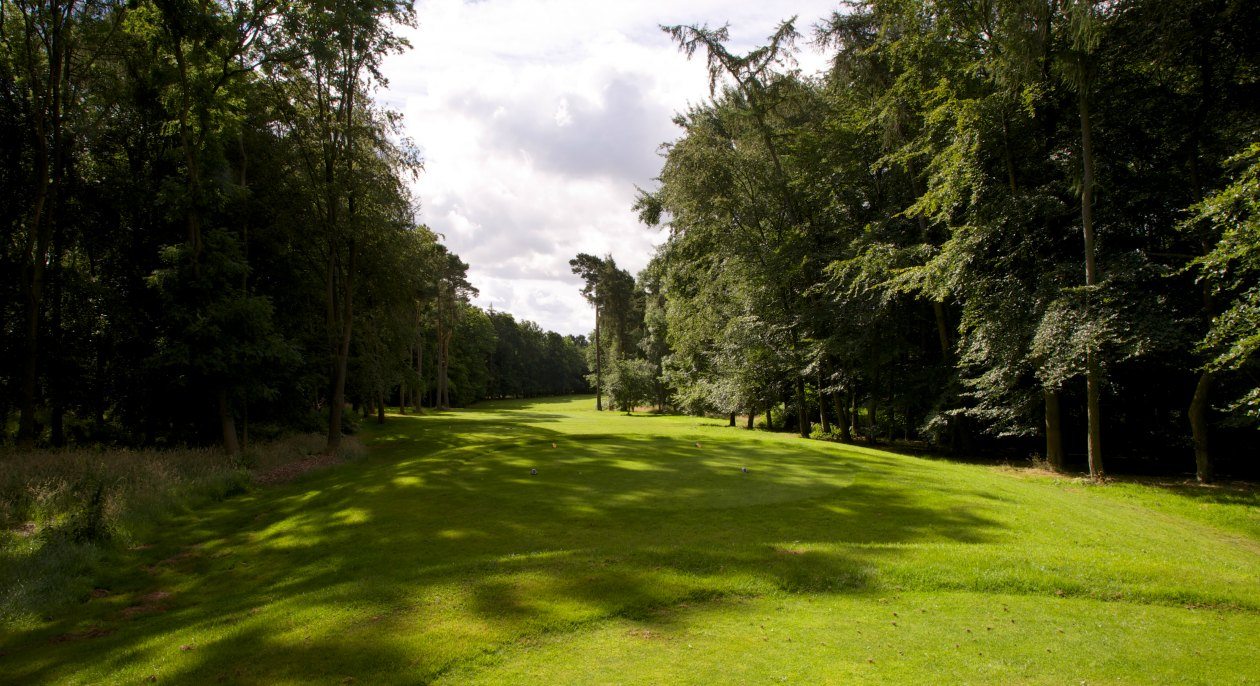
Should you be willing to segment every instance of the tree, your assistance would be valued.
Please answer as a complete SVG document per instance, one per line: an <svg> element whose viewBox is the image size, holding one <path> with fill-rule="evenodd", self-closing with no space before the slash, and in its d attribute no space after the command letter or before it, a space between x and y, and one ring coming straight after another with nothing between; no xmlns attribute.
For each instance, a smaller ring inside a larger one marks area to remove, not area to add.
<svg viewBox="0 0 1260 686"><path fill-rule="evenodd" d="M1183 226L1192 230L1196 222L1206 222L1220 235L1210 252L1192 262L1192 266L1213 295L1227 303L1197 346L1211 356L1204 369L1213 373L1236 373L1255 368L1260 358L1260 142L1254 142L1231 160L1239 171L1234 181L1206 198L1194 207L1195 213ZM1227 409L1252 424L1260 419L1260 387L1253 374L1249 383L1243 382L1240 395L1232 400ZM1200 455L1197 470L1201 482L1213 479L1212 466Z"/></svg>
<svg viewBox="0 0 1260 686"><path fill-rule="evenodd" d="M347 371L353 329L355 290L363 232L372 219L360 214L360 196L366 188L356 170L387 144L382 131L382 117L370 109L370 89L383 81L378 68L383 55L402 49L406 44L395 32L395 27L412 23L414 16L410 3L397 0L372 0L366 3L343 0L327 0L285 16L291 42L300 47L300 57L278 68L272 82L288 103L289 127L299 148L314 213L317 218L326 266L325 299L330 368L329 415L326 451L333 452L340 446Z"/></svg>
<svg viewBox="0 0 1260 686"><path fill-rule="evenodd" d="M595 325L593 343L595 366L595 386L597 397L597 411L603 411L603 358L601 336L601 306L604 297L600 289L601 281L604 274L604 261L592 255L581 253L569 262L573 272L583 280L582 294L595 309Z"/></svg>
<svg viewBox="0 0 1260 686"><path fill-rule="evenodd" d="M1091 105L1095 65L1093 55L1098 45L1104 17L1097 0L1062 0L1061 7L1066 19L1064 23L1068 37L1068 46L1065 72L1068 82L1075 86L1080 124L1080 157L1081 163L1080 196L1086 288L1098 286L1099 278L1096 263L1096 241L1094 223L1094 201L1095 167ZM1100 405L1103 381L1099 351L1090 349L1086 354L1088 441L1088 457L1091 477L1098 479L1103 476Z"/></svg>
<svg viewBox="0 0 1260 686"><path fill-rule="evenodd" d="M747 186L756 195L755 204L770 204L766 209L753 209L746 221L752 221L764 244L767 227L776 240L772 249L782 257L791 255L807 242L798 240L806 230L806 214L785 165L775 126L785 124L775 118L790 116L795 96L801 92L794 78L780 74L777 69L794 65L794 45L798 35L794 17L780 24L764 45L741 55L729 51L724 44L730 39L728 27L713 29L703 25L662 26L689 59L699 50L705 51L710 79L710 96L717 96L719 83L730 82L730 89L724 95L723 111L727 116L716 132L728 138L727 145L734 142L727 132L741 132L756 142L753 154L764 155L765 160L747 169L760 171L760 178ZM802 353L797 324L801 322L799 308L802 286L796 278L799 262L793 260L778 264L759 254L762 268L776 271L767 280L777 302L777 312L767 309L764 314L775 316L789 336L788 356L799 357ZM797 360L793 367L798 427L802 436L808 437L811 428L805 401L804 365ZM675 207L666 208L677 217Z"/></svg>
<svg viewBox="0 0 1260 686"><path fill-rule="evenodd" d="M59 221L66 202L64 185L73 147L73 123L79 112L81 81L86 75L75 61L85 52L81 38L101 16L111 19L122 11L111 3L88 0L55 0L51 2L6 1L0 20L0 44L4 53L0 63L0 79L24 133L22 144L28 153L15 160L23 169L24 200L13 207L19 247L24 322L20 389L20 412L17 440L19 445L29 449L36 440L36 416L48 271L60 262Z"/></svg>
<svg viewBox="0 0 1260 686"><path fill-rule="evenodd" d="M622 409L628 414L632 414L635 408L651 399L653 391L653 381L656 375L656 370L647 360L630 358L621 358L613 361L605 378L605 391L609 396L611 409Z"/></svg>

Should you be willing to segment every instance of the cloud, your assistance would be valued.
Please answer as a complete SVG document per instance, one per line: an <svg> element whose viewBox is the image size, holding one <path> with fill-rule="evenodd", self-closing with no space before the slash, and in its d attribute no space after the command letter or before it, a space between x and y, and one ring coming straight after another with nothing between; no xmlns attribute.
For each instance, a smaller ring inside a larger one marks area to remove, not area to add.
<svg viewBox="0 0 1260 686"><path fill-rule="evenodd" d="M414 189L421 201L421 220L445 237L445 243L471 265L470 279L482 292L477 301L563 333L587 333L592 313L578 292L578 280L569 271L568 260L579 252L610 255L632 272L644 267L663 235L640 225L631 209L637 186L651 187L660 167L659 146L677 136L672 115L708 97L708 80L702 60L687 60L658 28L659 23L732 23L732 47L741 51L759 43L783 19L798 14L800 30L834 9L834 1L730 3L718 0L683 3L653 0L617 4L585 0L422 0L416 4L420 27L407 33L414 49L388 59L383 69L390 85L377 99L404 114L407 134L418 143L425 157L425 171ZM801 66L807 70L822 64L822 56L806 53Z"/></svg>
<svg viewBox="0 0 1260 686"><path fill-rule="evenodd" d="M489 130L492 144L504 154L524 153L540 171L578 178L601 176L631 184L640 183L652 178L659 171L660 159L655 152L658 144L674 136L672 109L649 94L636 76L618 73L608 75L596 98L586 93L563 93L552 111L519 112L519 116L500 116L491 120ZM514 112L506 108L501 111L508 115Z"/></svg>

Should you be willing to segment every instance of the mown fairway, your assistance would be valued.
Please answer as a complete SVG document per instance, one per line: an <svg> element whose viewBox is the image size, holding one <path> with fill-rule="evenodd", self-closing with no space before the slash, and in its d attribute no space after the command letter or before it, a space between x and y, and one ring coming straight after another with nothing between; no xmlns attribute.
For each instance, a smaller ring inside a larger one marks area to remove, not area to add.
<svg viewBox="0 0 1260 686"><path fill-rule="evenodd" d="M369 457L289 484L256 490L172 523L159 541L119 555L96 585L109 591L37 626L3 630L0 681L28 683L291 683L876 683L1254 683L1260 680L1260 499L1251 491L1090 484L990 466L963 465L737 429L712 420L595 413L590 398L501 403L425 417L393 417L385 427L368 429Z"/></svg>

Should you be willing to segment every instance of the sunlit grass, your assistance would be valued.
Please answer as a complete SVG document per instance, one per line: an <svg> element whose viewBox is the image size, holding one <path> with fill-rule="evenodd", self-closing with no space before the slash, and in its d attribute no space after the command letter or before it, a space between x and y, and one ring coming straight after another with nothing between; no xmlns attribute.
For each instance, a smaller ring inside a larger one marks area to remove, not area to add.
<svg viewBox="0 0 1260 686"><path fill-rule="evenodd" d="M727 427L717 420L595 413L588 398L483 404L475 409L421 417L397 417L368 431L369 457L289 484L247 493L175 520L141 549L112 553L90 601L2 635L0 673L22 682L134 682L151 677L173 682L302 683L355 679L362 683L754 683L758 682L1237 683L1260 679L1253 648L1260 639L1260 548L1255 491L1091 484L1005 468L956 464Z"/></svg>

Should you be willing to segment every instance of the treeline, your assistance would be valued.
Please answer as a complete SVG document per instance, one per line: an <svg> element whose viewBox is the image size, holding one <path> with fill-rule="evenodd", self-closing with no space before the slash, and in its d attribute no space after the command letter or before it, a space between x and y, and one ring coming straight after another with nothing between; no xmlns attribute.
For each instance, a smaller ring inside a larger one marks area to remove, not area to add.
<svg viewBox="0 0 1260 686"><path fill-rule="evenodd" d="M538 325L529 321L517 322L511 314L491 311L486 315L493 329L491 339L495 346L486 361L487 383L473 395L477 398L523 398L590 392L591 386L586 382L587 369L586 358L587 341L581 336L563 336L555 332L545 331Z"/></svg>
<svg viewBox="0 0 1260 686"><path fill-rule="evenodd" d="M1260 30L1254 9L1240 0L870 1L850 3L814 27L812 39L832 56L831 68L815 79L793 69L794 21L783 23L766 44L743 55L729 51L727 28L664 27L685 54L707 61L713 98L677 116L683 135L667 147L658 190L642 193L636 208L646 224L668 226L669 237L637 283L639 342L613 352L644 360L675 406L693 412L753 415L773 406L791 408L784 421L805 436L817 430L843 440L911 439L958 451L988 448L1041 455L1054 470L1085 461L1094 476L1103 475L1103 458L1157 459L1212 480L1216 462L1233 458L1231 470L1254 469L1260 379L1260 214Z"/></svg>
<svg viewBox="0 0 1260 686"><path fill-rule="evenodd" d="M376 409L388 402L446 407L485 396L572 390L580 383L581 340L556 338L471 306L467 267L416 220L407 182L421 167L415 147L398 133L399 116L374 103L382 57L407 47L396 30L414 21L411 3L401 0L231 0L208 4L157 0L0 0L0 349L0 417L17 445L105 442L135 445L220 442L232 453L251 435L294 429L326 431L329 451L341 441L344 408ZM518 338L534 346L511 360L498 336ZM555 371L556 377L516 379L523 364Z"/></svg>

